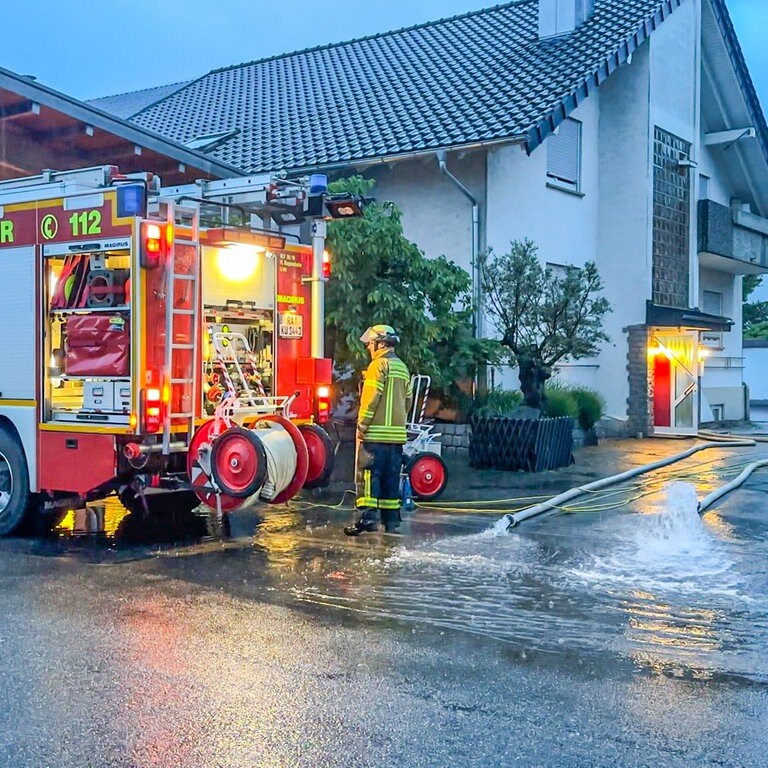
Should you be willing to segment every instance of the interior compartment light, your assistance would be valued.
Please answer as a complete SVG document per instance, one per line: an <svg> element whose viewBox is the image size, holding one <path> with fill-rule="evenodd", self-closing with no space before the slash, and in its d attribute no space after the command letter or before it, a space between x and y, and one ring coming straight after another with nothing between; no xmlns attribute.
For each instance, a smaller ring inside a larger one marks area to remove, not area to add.
<svg viewBox="0 0 768 768"><path fill-rule="evenodd" d="M248 245L230 245L218 250L216 260L218 270L222 278L232 283L239 283L249 281L257 272L259 255L264 252L263 249Z"/></svg>

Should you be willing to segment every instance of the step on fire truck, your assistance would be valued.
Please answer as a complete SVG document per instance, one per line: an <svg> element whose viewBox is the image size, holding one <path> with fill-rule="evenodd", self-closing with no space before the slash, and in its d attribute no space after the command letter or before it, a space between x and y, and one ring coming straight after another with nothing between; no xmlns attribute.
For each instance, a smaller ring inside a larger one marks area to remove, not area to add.
<svg viewBox="0 0 768 768"><path fill-rule="evenodd" d="M323 358L324 243L327 217L361 215L356 200L329 197L322 175L295 181L266 174L164 189L151 173L121 175L112 165L0 182L0 345L6 361L0 370L0 535L10 534L32 517L54 521L65 512L117 492L127 508L148 510L148 500L163 501L169 491L190 510L202 502L223 515L255 500L283 503L303 488L328 482L335 454L323 426L330 414L331 360ZM309 245L276 229L274 222L306 235Z"/></svg>

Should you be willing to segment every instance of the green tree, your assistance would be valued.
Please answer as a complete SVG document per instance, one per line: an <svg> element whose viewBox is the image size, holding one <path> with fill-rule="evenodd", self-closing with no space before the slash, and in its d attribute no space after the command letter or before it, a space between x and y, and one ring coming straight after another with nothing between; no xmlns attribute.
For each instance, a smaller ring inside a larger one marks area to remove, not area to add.
<svg viewBox="0 0 768 768"><path fill-rule="evenodd" d="M536 244L527 240L511 242L509 251L501 256L490 252L481 256L480 262L485 306L501 337L500 342L512 364L518 366L521 389L526 406L540 409L545 401L544 384L551 377L553 365L564 358L578 359L595 355L601 344L610 339L602 330L603 316L611 310L607 300L597 295L603 288L595 263L587 262L582 269L569 268L564 277L559 277L539 263Z"/></svg>
<svg viewBox="0 0 768 768"><path fill-rule="evenodd" d="M743 309L742 315L744 338L768 338L768 301L750 302L748 300L752 293L761 283L762 275L746 275L743 279L742 287Z"/></svg>
<svg viewBox="0 0 768 768"><path fill-rule="evenodd" d="M434 386L447 392L453 382L473 375L475 366L487 359L492 344L472 338L470 296L471 278L467 272L444 257L429 258L404 236L400 212L394 204L371 201L366 204L362 218L331 222L328 229L327 246L332 258L332 277L326 288L326 322L328 344L337 366L359 371L367 365L367 353L358 339L369 325L384 323L394 326L401 337L398 352L412 371L432 375ZM331 185L331 191L365 195L370 193L375 182L354 176ZM356 378L349 383L356 388Z"/></svg>
<svg viewBox="0 0 768 768"><path fill-rule="evenodd" d="M750 296L754 291L762 282L762 275L744 275L742 283L742 298L743 302L747 302Z"/></svg>

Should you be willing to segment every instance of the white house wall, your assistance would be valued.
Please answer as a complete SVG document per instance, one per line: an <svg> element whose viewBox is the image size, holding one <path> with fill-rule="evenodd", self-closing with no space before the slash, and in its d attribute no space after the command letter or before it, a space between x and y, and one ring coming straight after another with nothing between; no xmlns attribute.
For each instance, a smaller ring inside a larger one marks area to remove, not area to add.
<svg viewBox="0 0 768 768"><path fill-rule="evenodd" d="M597 219L598 209L598 157L599 97L596 93L572 113L571 117L581 122L582 143L580 189L578 194L547 186L547 140L529 156L519 146L505 146L489 149L488 156L487 244L498 254L507 252L512 240L530 239L537 244L540 262L546 264L582 266L587 260L596 260L598 235ZM563 366L561 378L595 388L597 367L594 361L581 360L575 365ZM510 388L518 387L516 372L507 368L495 371L494 384Z"/></svg>
<svg viewBox="0 0 768 768"><path fill-rule="evenodd" d="M740 332L722 333L723 349L708 349L709 355L704 361L704 369L702 379L702 393L708 406L719 405L723 407L722 417L727 420L736 420L744 418L744 396L742 382L744 378L744 367L741 336ZM709 269L701 269L701 292L705 290L718 292L723 295L723 314L733 319L735 329L741 328L742 318L742 304L741 300L742 282L741 278L732 274Z"/></svg>
<svg viewBox="0 0 768 768"><path fill-rule="evenodd" d="M749 397L752 402L756 401L762 404L768 403L768 346L764 347L752 347L744 349L745 380L749 383Z"/></svg>
<svg viewBox="0 0 768 768"><path fill-rule="evenodd" d="M659 127L692 144L690 159L698 163L700 131L700 81L701 63L700 58L701 36L700 5L698 1L683 3L651 37L650 60L651 85L650 96L651 121L649 139L652 144L654 125ZM690 241L690 268L689 299L691 306L696 306L699 292L698 283L697 234L697 170L691 167L688 172L691 178Z"/></svg>
<svg viewBox="0 0 768 768"><path fill-rule="evenodd" d="M440 172L437 157L429 157L403 161L377 169L374 176L377 182L372 194L380 201L391 200L401 209L404 234L430 257L444 255L469 272L471 271L472 221L472 204L450 180ZM483 207L485 184L485 152L480 151L461 155L451 154L448 158L448 169L467 187Z"/></svg>
<svg viewBox="0 0 768 768"><path fill-rule="evenodd" d="M699 60L700 36L699 2L690 0L681 4L654 33L650 40L651 110L651 126L650 139L653 135L654 124L697 146L698 121Z"/></svg>
<svg viewBox="0 0 768 768"><path fill-rule="evenodd" d="M711 147L703 146L703 129L700 136L701 146L699 157L698 175L700 180L702 175L709 178L706 198L722 205L730 206L733 186L730 180L726 166L722 159L722 148L719 148L719 157ZM697 196L702 199L702 193Z"/></svg>
<svg viewBox="0 0 768 768"><path fill-rule="evenodd" d="M595 94L570 115L582 123L581 185L580 195L547 186L547 140L529 156L519 147L507 146L489 150L488 158L488 215L487 244L499 253L507 252L511 240L528 238L536 243L542 263L583 265L585 261L594 260L597 249L598 178L597 163L599 109L599 94Z"/></svg>
<svg viewBox="0 0 768 768"><path fill-rule="evenodd" d="M649 51L647 43L635 52L631 63L620 68L600 88L601 109L599 135L600 147L600 197L598 217L598 253L597 264L605 285L605 293L611 302L613 311L609 317L607 329L611 339L599 355L599 388L606 400L608 415L621 420L627 419L628 378L627 373L628 349L626 327L645 324L646 300L651 296L651 228L650 224L652 191L651 160L649 152Z"/></svg>

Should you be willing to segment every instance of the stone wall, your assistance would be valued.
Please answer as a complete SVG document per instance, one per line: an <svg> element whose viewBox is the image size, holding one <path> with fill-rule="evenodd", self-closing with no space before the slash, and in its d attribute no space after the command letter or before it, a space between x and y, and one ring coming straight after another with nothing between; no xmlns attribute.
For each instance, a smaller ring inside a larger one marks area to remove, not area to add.
<svg viewBox="0 0 768 768"><path fill-rule="evenodd" d="M470 436L470 426L467 424L459 424L443 423L433 425L434 432L441 435L439 439L442 446L442 451L444 455L463 455L468 456Z"/></svg>
<svg viewBox="0 0 768 768"><path fill-rule="evenodd" d="M653 434L653 424L652 420L653 404L652 381L648 371L648 345L649 331L646 326L633 326L628 329L628 354L627 367L629 383L629 395L627 399L628 426L632 434L647 436Z"/></svg>

